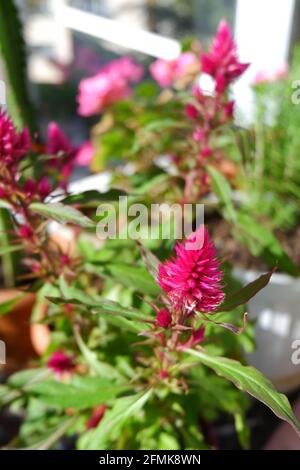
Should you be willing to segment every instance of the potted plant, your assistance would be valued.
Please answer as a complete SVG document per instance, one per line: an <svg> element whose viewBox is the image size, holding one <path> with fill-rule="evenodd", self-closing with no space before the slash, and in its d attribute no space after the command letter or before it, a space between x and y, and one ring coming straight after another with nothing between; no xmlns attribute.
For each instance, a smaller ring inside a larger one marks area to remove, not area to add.
<svg viewBox="0 0 300 470"><path fill-rule="evenodd" d="M157 116L151 108L147 119L152 139L157 136L157 129L171 129L167 140L186 146L186 135L193 129L188 144L195 153L172 159L180 172L173 179L166 171L159 175L160 180L150 179L148 189L145 182L156 165L142 161L143 170L140 182L131 177L122 189L112 188L105 192L92 190L69 195L67 183L76 155L56 125L50 127L52 138L44 150L33 145L26 129L18 132L8 114L1 112L0 123L3 145L0 163L0 194L2 202L11 217L8 243L2 246L2 254L18 251L23 269L19 289L35 292L37 301L31 321L49 325L51 342L32 368L15 373L0 387L2 407L22 410L24 420L13 444L14 448L48 449L55 447L62 437L73 436L78 449L192 449L219 448L222 444L218 434L217 417L224 412L234 424L241 448L249 448L249 434L246 423L247 392L271 408L277 416L285 420L299 433L300 428L286 397L275 390L273 386L258 370L245 365L243 350L253 348L253 330L247 319L244 304L268 284L273 271L265 273L241 289L232 275L230 263L221 260L206 227L201 224L180 241L162 238L136 241L130 230L124 238L125 223L121 217L119 237L99 237L110 221L94 211L95 204L109 203L109 217L120 197L128 195L130 208L134 200L143 201L146 209L159 194L166 201L196 202L211 191L211 185L221 201L222 212L231 222L233 228L240 228L243 219L231 202L229 182L216 167L222 159L214 158L214 148L218 157L223 124L231 120L232 105L227 96L227 87L247 66L238 62L230 32L222 22L210 53L201 58L208 72L216 78L215 96L204 95L198 87L186 100L187 122L182 122L183 102L167 102L167 108L174 111L174 122L157 123ZM51 221L62 222L73 229L72 249L64 249L50 236L48 228ZM128 85L123 74L116 94L106 96L105 100L123 98ZM140 71L129 61L122 62L122 73L136 77ZM204 122L210 124L204 139L196 123L209 110ZM220 38L227 40L229 62L224 60ZM38 306L47 304L43 317L34 315ZM280 249L279 262L293 266ZM120 103L118 112L128 113L128 104ZM9 315L12 306L4 304L1 313ZM114 65L107 73L110 80L117 73ZM128 221L131 228L138 226L134 217ZM172 70L187 64L183 62L172 64ZM157 154L150 148L150 160ZM161 113L164 106L160 100L158 109ZM133 134L140 140L139 128ZM164 182L154 194L159 181ZM123 215L118 206L117 216ZM59 189L60 201L55 195Z"/></svg>

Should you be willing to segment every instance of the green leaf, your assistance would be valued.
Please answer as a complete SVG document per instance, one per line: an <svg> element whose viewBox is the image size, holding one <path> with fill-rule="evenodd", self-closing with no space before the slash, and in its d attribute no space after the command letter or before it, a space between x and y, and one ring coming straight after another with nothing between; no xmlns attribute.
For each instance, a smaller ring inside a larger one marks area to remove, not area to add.
<svg viewBox="0 0 300 470"><path fill-rule="evenodd" d="M2 316L6 314L11 312L12 309L15 305L23 296L23 294L21 294L14 297L14 298L0 304L0 316Z"/></svg>
<svg viewBox="0 0 300 470"><path fill-rule="evenodd" d="M150 295L157 296L162 292L158 285L153 279L146 269L142 267L135 267L124 264L118 263L114 264L108 264L106 269L110 274L115 279L122 284L128 287L138 291L144 294L148 294Z"/></svg>
<svg viewBox="0 0 300 470"><path fill-rule="evenodd" d="M140 312L139 310L129 307L124 307L117 302L109 300L96 296L91 297L73 286L68 286L62 275L59 280L61 290L64 297L46 297L51 301L59 305L67 303L86 306L94 313L102 313L112 315L118 315L126 317L129 319L140 321L142 322L147 321L153 321L153 317Z"/></svg>
<svg viewBox="0 0 300 470"><path fill-rule="evenodd" d="M158 271L160 263L159 259L149 250L141 243L138 241L137 243L140 250L145 265L148 271L157 283Z"/></svg>
<svg viewBox="0 0 300 470"><path fill-rule="evenodd" d="M102 202L108 202L119 201L119 197L128 195L125 191L117 189L111 189L105 192L100 192L96 190L89 190L79 194L70 195L63 199L62 202L64 204L85 204L93 202L99 203Z"/></svg>
<svg viewBox="0 0 300 470"><path fill-rule="evenodd" d="M212 368L216 373L231 381L240 389L248 393L266 405L280 418L288 422L300 436L300 425L294 415L289 402L286 396L277 392L271 382L267 379L256 369L252 367L243 365L237 361L219 356L212 356L203 351L188 349L185 352L197 358L202 363L208 367Z"/></svg>
<svg viewBox="0 0 300 470"><path fill-rule="evenodd" d="M143 81L143 82L137 85L134 90L134 93L137 98L146 99L150 99L156 97L160 91L160 87L156 84L152 82L148 81Z"/></svg>
<svg viewBox="0 0 300 470"><path fill-rule="evenodd" d="M3 257L1 261L2 270L4 285L6 287L13 287L15 284L16 273L18 272L19 257L14 256L14 251L7 252L7 247L11 247L15 245L12 242L12 238L14 237L11 233L11 229L14 223L12 216L9 210L1 207L0 212L0 244L2 251L3 249L2 255Z"/></svg>
<svg viewBox="0 0 300 470"><path fill-rule="evenodd" d="M74 416L70 417L63 417L60 420L58 425L51 429L46 431L46 437L25 448L23 446L22 450L47 450L55 445L54 444L67 434L68 430L72 427L78 418L78 416Z"/></svg>
<svg viewBox="0 0 300 470"><path fill-rule="evenodd" d="M153 121L152 121L144 126L143 129L145 131L150 131L148 132L155 131L160 131L161 129L185 127L186 126L174 119L167 118L165 119L161 119Z"/></svg>
<svg viewBox="0 0 300 470"><path fill-rule="evenodd" d="M87 294L82 290L78 288L73 285L69 285L66 281L63 275L62 274L59 278L59 287L62 294L66 303L67 303L69 299L76 300L80 303L87 305L91 305L96 306L98 305L97 298L98 297L93 297ZM52 295L51 298L55 298Z"/></svg>
<svg viewBox="0 0 300 470"><path fill-rule="evenodd" d="M267 262L269 266L274 267L275 264L280 271L286 272L294 276L299 275L299 269L284 251L280 243L272 232L254 219L251 215L244 213L239 213L234 228L234 232L239 239L245 244L254 256L260 256Z"/></svg>
<svg viewBox="0 0 300 470"><path fill-rule="evenodd" d="M46 217L57 221L63 223L68 223L81 226L87 228L94 228L95 226L94 222L79 211L72 207L64 205L60 203L53 203L47 204L35 202L35 203L30 204L29 208L34 212Z"/></svg>
<svg viewBox="0 0 300 470"><path fill-rule="evenodd" d="M231 311L241 305L245 304L261 290L268 284L273 273L272 271L262 275L258 278L247 285L235 293L225 300L215 312L220 312Z"/></svg>
<svg viewBox="0 0 300 470"><path fill-rule="evenodd" d="M50 375L49 369L43 368L34 368L32 369L28 369L16 372L9 377L7 383L10 387L19 389L20 388L24 388L28 387L33 384L43 380Z"/></svg>
<svg viewBox="0 0 300 470"><path fill-rule="evenodd" d="M211 178L212 187L216 195L219 199L225 210L227 215L227 218L233 222L236 220L236 213L232 201L232 194L230 186L228 182L222 174L214 168L208 165L207 170Z"/></svg>
<svg viewBox="0 0 300 470"><path fill-rule="evenodd" d="M247 425L246 419L244 413L235 413L234 417L235 423L235 427L238 437L240 444L241 445L243 449L249 449L250 445L250 431L248 426Z"/></svg>
<svg viewBox="0 0 300 470"><path fill-rule="evenodd" d="M22 27L17 8L12 0L0 1L0 40L1 52L3 57L8 78L18 108L18 112L21 116L22 120L25 125L29 126L31 133L35 132L37 128L33 109L30 102L28 91L26 75L26 57L25 44L22 35Z"/></svg>
<svg viewBox="0 0 300 470"><path fill-rule="evenodd" d="M2 256L6 254L22 250L22 245L10 245L8 246L0 246L0 256Z"/></svg>
<svg viewBox="0 0 300 470"><path fill-rule="evenodd" d="M84 376L74 376L71 382L67 384L56 380L48 380L32 385L29 389L30 392L35 394L42 401L53 406L63 408L73 408L79 410L93 407L108 401L125 391L127 387L123 385L117 384L109 380L104 378Z"/></svg>
<svg viewBox="0 0 300 470"><path fill-rule="evenodd" d="M110 378L114 379L118 382L124 382L124 377L116 368L111 365L98 360L96 353L90 349L88 347L84 342L77 328L74 328L74 333L77 344L86 361L90 366L92 371L100 377L105 377L109 376Z"/></svg>
<svg viewBox="0 0 300 470"><path fill-rule="evenodd" d="M105 449L109 440L113 440L117 432L119 435L119 433L128 420L137 415L152 395L152 388L142 394L138 394L117 399L112 409L106 412L98 427L86 433L79 438L78 444L78 448L84 450L96 450Z"/></svg>

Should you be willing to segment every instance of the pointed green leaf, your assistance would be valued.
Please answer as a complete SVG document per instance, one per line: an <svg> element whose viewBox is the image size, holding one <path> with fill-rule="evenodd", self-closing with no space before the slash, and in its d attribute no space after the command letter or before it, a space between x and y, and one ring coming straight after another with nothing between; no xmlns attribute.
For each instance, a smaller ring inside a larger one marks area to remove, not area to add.
<svg viewBox="0 0 300 470"><path fill-rule="evenodd" d="M47 380L33 385L29 387L30 392L34 394L42 401L48 404L56 407L65 408L83 409L93 407L108 401L127 389L124 385L118 384L104 378L84 376L74 376L71 382L69 383L58 382L57 380Z"/></svg>
<svg viewBox="0 0 300 470"><path fill-rule="evenodd" d="M114 433L119 432L126 423L126 421L137 415L151 396L152 392L152 389L150 389L142 394L138 394L117 399L112 409L106 412L98 427L84 434L79 440L78 445L79 449L86 450L94 450L105 449L110 439L113 439Z"/></svg>
<svg viewBox="0 0 300 470"><path fill-rule="evenodd" d="M235 293L225 300L215 312L231 311L241 305L245 304L261 290L268 284L273 273L272 271L262 275L258 278L241 289Z"/></svg>
<svg viewBox="0 0 300 470"><path fill-rule="evenodd" d="M58 203L51 203L47 204L35 202L29 206L32 211L46 217L57 221L61 223L68 223L80 226L86 228L94 228L95 226L94 222L75 208Z"/></svg>
<svg viewBox="0 0 300 470"><path fill-rule="evenodd" d="M197 358L202 363L208 367L212 368L216 373L231 381L240 389L245 391L266 405L280 418L288 422L300 436L300 425L294 415L289 402L286 396L276 391L272 383L266 378L259 371L253 367L241 365L238 361L219 356L213 356L202 350L197 350L187 349L185 352Z"/></svg>
<svg viewBox="0 0 300 470"><path fill-rule="evenodd" d="M107 265L106 270L119 282L124 285L140 292L146 294L157 296L161 293L161 289L146 269L142 267L135 267L120 263L112 263Z"/></svg>
<svg viewBox="0 0 300 470"><path fill-rule="evenodd" d="M236 213L232 201L232 194L230 186L228 182L222 174L210 165L207 169L210 176L211 177L212 187L217 197L218 197L226 212L229 220L234 221L236 220Z"/></svg>
<svg viewBox="0 0 300 470"><path fill-rule="evenodd" d="M62 202L64 204L87 204L93 202L100 203L102 202L119 201L119 197L128 195L125 191L113 188L105 192L101 192L96 190L91 190L85 191L79 194L70 195L63 199Z"/></svg>

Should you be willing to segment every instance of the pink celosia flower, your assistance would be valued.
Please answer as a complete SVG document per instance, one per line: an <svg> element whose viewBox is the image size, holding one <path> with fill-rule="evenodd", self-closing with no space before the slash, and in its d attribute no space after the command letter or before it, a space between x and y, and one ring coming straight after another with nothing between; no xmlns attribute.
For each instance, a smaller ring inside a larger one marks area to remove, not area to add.
<svg viewBox="0 0 300 470"><path fill-rule="evenodd" d="M159 370L159 377L164 380L165 378L166 380L169 376L169 373L167 371L163 370Z"/></svg>
<svg viewBox="0 0 300 470"><path fill-rule="evenodd" d="M30 142L29 133L27 128L25 128L19 133L16 129L11 118L7 114L4 110L0 110L0 163L8 166L15 163L30 150Z"/></svg>
<svg viewBox="0 0 300 470"><path fill-rule="evenodd" d="M99 113L107 106L117 101L127 98L130 94L130 89L126 80L121 77L112 79L109 74L105 74L100 72L100 73L93 77L84 79L80 82L78 99L79 105L79 114L83 116L90 116Z"/></svg>
<svg viewBox="0 0 300 470"><path fill-rule="evenodd" d="M174 65L175 61L167 61L163 59L158 59L150 65L150 72L152 76L158 83L161 87L167 87L172 85L174 78Z"/></svg>
<svg viewBox="0 0 300 470"><path fill-rule="evenodd" d="M126 56L119 59L113 61L104 66L101 70L101 73L109 74L111 77L122 78L130 82L136 83L136 82L140 81L144 73L143 67L137 64L133 61L131 57L126 57Z"/></svg>
<svg viewBox="0 0 300 470"><path fill-rule="evenodd" d="M185 112L188 117L194 120L198 119L199 113L197 109L195 106L189 103L185 105Z"/></svg>
<svg viewBox="0 0 300 470"><path fill-rule="evenodd" d="M196 142L200 142L204 140L205 139L205 135L206 135L204 131L201 129L200 128L196 128L193 133L193 138Z"/></svg>
<svg viewBox="0 0 300 470"><path fill-rule="evenodd" d="M191 71L193 71L200 65L195 55L191 52L187 52L183 53L176 59L168 61L163 59L158 59L150 65L150 72L153 78L158 82L161 87L166 87L170 86L177 80L183 77Z"/></svg>
<svg viewBox="0 0 300 470"><path fill-rule="evenodd" d="M18 233L19 237L26 239L28 239L32 236L32 232L31 228L27 225L25 225L27 224L23 225L19 228Z"/></svg>
<svg viewBox="0 0 300 470"><path fill-rule="evenodd" d="M47 144L46 148L49 155L56 155L61 152L70 152L73 150L72 146L70 142L64 133L55 122L51 122L48 126L47 139Z"/></svg>
<svg viewBox="0 0 300 470"><path fill-rule="evenodd" d="M41 178L37 185L37 191L39 195L43 198L49 195L52 189L50 184L48 178L44 176L44 177Z"/></svg>
<svg viewBox="0 0 300 470"><path fill-rule="evenodd" d="M236 103L232 100L226 104L224 108L225 116L227 118L232 118L233 116L235 104Z"/></svg>
<svg viewBox="0 0 300 470"><path fill-rule="evenodd" d="M63 266L67 266L69 265L71 260L70 259L69 255L67 254L62 254L60 257L60 264Z"/></svg>
<svg viewBox="0 0 300 470"><path fill-rule="evenodd" d="M220 263L216 257L216 252L213 244L209 239L208 233L203 225L183 243L177 243L175 249L177 257L172 258L160 265L159 270L158 281L161 287L166 293L174 308L179 309L184 309L191 311L213 312L225 298L221 288L221 281L223 277L223 273L220 267Z"/></svg>
<svg viewBox="0 0 300 470"><path fill-rule="evenodd" d="M32 197L36 192L37 188L36 184L33 178L28 178L25 182L23 188L23 190L28 198Z"/></svg>
<svg viewBox="0 0 300 470"><path fill-rule="evenodd" d="M0 198L7 198L8 195L6 191L1 187L0 188Z"/></svg>
<svg viewBox="0 0 300 470"><path fill-rule="evenodd" d="M194 71L196 67L197 68L199 69L199 62L197 58L193 52L184 52L176 59L175 76L176 80L177 79L182 77L191 71Z"/></svg>
<svg viewBox="0 0 300 470"><path fill-rule="evenodd" d="M79 115L88 116L99 113L106 107L119 100L125 99L130 95L131 91L129 86L129 82L136 82L140 80L143 74L143 68L133 62L132 58L124 57L123 58L113 61L102 68L99 73L92 77L84 79L80 82L78 98L79 106Z"/></svg>
<svg viewBox="0 0 300 470"><path fill-rule="evenodd" d="M201 54L202 70L203 72L208 74L215 79L215 88L217 92L223 92L233 80L237 78L248 68L249 64L239 62L237 56L236 44L235 44L230 27L225 20L222 20L219 25L217 32L210 49L209 53L205 54Z"/></svg>
<svg viewBox="0 0 300 470"><path fill-rule="evenodd" d="M47 367L50 369L59 377L65 374L66 373L70 373L74 370L75 364L74 357L69 355L68 355L62 351L54 351L50 357L47 362Z"/></svg>
<svg viewBox="0 0 300 470"><path fill-rule="evenodd" d="M74 148L68 138L55 122L51 122L48 126L48 132L46 150L49 155L53 155L53 158L47 163L51 166L59 171L59 175L61 179L60 186L66 189L67 181L71 174L74 167L75 160L76 154L76 148Z"/></svg>
<svg viewBox="0 0 300 470"><path fill-rule="evenodd" d="M43 177L37 182L35 182L33 178L28 178L25 182L23 186L23 190L25 193L27 198L29 198L44 199L51 191L51 187L47 177Z"/></svg>
<svg viewBox="0 0 300 470"><path fill-rule="evenodd" d="M172 318L171 314L168 309L164 308L158 311L156 318L156 326L166 329L169 327L172 322Z"/></svg>
<svg viewBox="0 0 300 470"><path fill-rule="evenodd" d="M212 149L210 147L206 146L207 147L203 147L201 151L201 156L205 158L206 158L212 155Z"/></svg>
<svg viewBox="0 0 300 470"><path fill-rule="evenodd" d="M94 146L90 141L86 141L78 148L75 159L75 164L79 166L88 166L90 163L94 155L96 150Z"/></svg>

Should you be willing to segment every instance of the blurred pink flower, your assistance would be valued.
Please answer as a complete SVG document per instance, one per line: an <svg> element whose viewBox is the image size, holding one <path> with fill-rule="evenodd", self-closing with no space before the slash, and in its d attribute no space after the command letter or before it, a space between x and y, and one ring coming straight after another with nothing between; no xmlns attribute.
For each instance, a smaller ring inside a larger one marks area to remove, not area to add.
<svg viewBox="0 0 300 470"><path fill-rule="evenodd" d="M184 309L191 311L213 312L225 298L221 288L221 281L223 277L223 273L220 267L220 263L216 257L216 251L213 244L209 239L208 233L205 227L201 226L198 230L182 243L177 243L175 249L177 257L174 257L160 265L158 279L159 284L168 296L175 309ZM198 243L193 249L189 248L191 243Z"/></svg>
<svg viewBox="0 0 300 470"><path fill-rule="evenodd" d="M199 68L199 62L197 58L193 52L187 52L183 53L176 59L175 76L176 79L180 78L190 71L193 67L193 69L198 66Z"/></svg>
<svg viewBox="0 0 300 470"><path fill-rule="evenodd" d="M150 65L150 72L152 76L158 83L161 87L167 87L172 85L174 77L174 65L175 61L167 61L163 59L158 59Z"/></svg>
<svg viewBox="0 0 300 470"><path fill-rule="evenodd" d="M138 65L129 57L123 57L104 66L99 73L92 77L84 79L79 83L79 93L77 98L79 105L78 113L83 116L88 116L99 113L107 106L117 101L127 98L131 92L129 82L135 82L139 81L143 74L143 68Z"/></svg>
<svg viewBox="0 0 300 470"><path fill-rule="evenodd" d="M102 419L104 415L107 408L106 405L102 404L103 405L100 405L93 410L92 414L86 424L86 429L91 429L96 428Z"/></svg>
<svg viewBox="0 0 300 470"><path fill-rule="evenodd" d="M153 78L158 82L161 87L166 87L171 86L173 82L183 77L192 70L199 65L198 59L196 57L192 52L183 53L176 59L168 61L163 59L158 59L150 65L150 72Z"/></svg>
<svg viewBox="0 0 300 470"><path fill-rule="evenodd" d="M74 357L66 354L65 352L61 351L57 351L53 352L47 362L47 367L50 369L59 377L63 376L66 373L71 373L75 367L75 364Z"/></svg>
<svg viewBox="0 0 300 470"><path fill-rule="evenodd" d="M81 116L90 116L99 113L107 106L117 101L127 98L130 94L130 89L127 83L127 81L120 77L116 77L112 78L109 74L98 73L96 76L82 80L79 85L79 93L78 97L79 107L78 111Z"/></svg>
<svg viewBox="0 0 300 470"><path fill-rule="evenodd" d="M167 308L164 308L158 311L156 318L156 326L166 329L170 326L172 322L172 318L171 314Z"/></svg>
<svg viewBox="0 0 300 470"><path fill-rule="evenodd" d="M50 155L56 155L60 152L69 152L73 150L72 146L70 142L64 133L55 122L51 122L48 126L47 143L47 153Z"/></svg>
<svg viewBox="0 0 300 470"><path fill-rule="evenodd" d="M29 226L25 224L25 225L20 226L19 231L18 229L18 234L20 238L29 239L30 239L32 235L32 231L30 227Z"/></svg>
<svg viewBox="0 0 300 470"><path fill-rule="evenodd" d="M202 72L206 73L215 79L215 87L216 91L222 93L229 86L231 82L237 78L249 67L249 63L239 63L237 56L237 50L230 27L225 20L222 20L219 25L218 29L211 46L209 53L205 54L201 54Z"/></svg>
<svg viewBox="0 0 300 470"><path fill-rule="evenodd" d="M28 129L24 128L21 132L18 132L15 127L12 120L5 111L1 109L0 112L0 164L7 165L13 165L17 163L19 159L27 153L30 149L30 139Z"/></svg>
<svg viewBox="0 0 300 470"><path fill-rule="evenodd" d="M86 141L78 148L75 159L75 164L79 166L88 166L90 163L95 153L95 148L91 142L90 141Z"/></svg>
<svg viewBox="0 0 300 470"><path fill-rule="evenodd" d="M46 151L49 155L54 156L48 162L49 165L59 171L59 176L61 180L60 185L62 188L66 188L68 180L73 170L75 162L76 149L71 143L63 131L59 127L55 122L51 122L48 126L48 134L46 147Z"/></svg>
<svg viewBox="0 0 300 470"><path fill-rule="evenodd" d="M42 196L42 198L43 198L50 194L50 193L52 189L49 181L47 177L45 176L41 178L37 185L37 190L38 194Z"/></svg>
<svg viewBox="0 0 300 470"><path fill-rule="evenodd" d="M276 69L271 70L262 70L258 71L254 77L252 84L257 85L261 83L268 83L275 82L279 80L286 79L288 75L289 70L287 64L284 64L283 66Z"/></svg>
<svg viewBox="0 0 300 470"><path fill-rule="evenodd" d="M122 78L127 81L135 83L141 80L144 73L143 67L135 63L131 57L126 56L119 59L113 61L107 64L102 68L101 73L109 74L110 76L114 76L117 78Z"/></svg>

